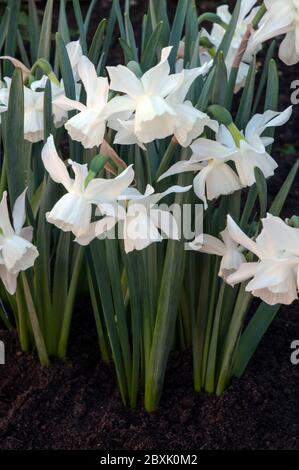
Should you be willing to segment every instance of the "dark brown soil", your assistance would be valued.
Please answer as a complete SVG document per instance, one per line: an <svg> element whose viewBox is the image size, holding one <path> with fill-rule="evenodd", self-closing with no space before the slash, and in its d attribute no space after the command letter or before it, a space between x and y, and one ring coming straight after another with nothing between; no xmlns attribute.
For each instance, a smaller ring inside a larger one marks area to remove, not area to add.
<svg viewBox="0 0 299 470"><path fill-rule="evenodd" d="M16 335L1 331L0 337L6 344L7 364L1 367L0 396L0 449L35 449L172 450L226 449L299 449L299 367L290 363L290 343L299 338L298 305L291 309L283 309L266 336L242 380L236 381L220 399L206 394L197 394L192 389L191 355L187 353L173 353L168 371L165 390L159 411L149 415L142 410L141 402L136 410L124 409L116 387L113 369L101 363L89 310L84 311L84 322L73 333L69 362L64 363L56 362L50 369L41 369L34 355L20 353Z"/></svg>
<svg viewBox="0 0 299 470"><path fill-rule="evenodd" d="M63 363L56 361L50 369L41 369L34 355L21 353L15 333L0 331L0 338L6 345L6 365L0 367L0 449L74 449L137 450L260 449L299 449L299 366L290 364L291 341L299 338L298 302L290 308L283 308L266 335L242 380L234 382L222 397L218 398L204 394L196 394L192 388L192 362L190 352L172 354L168 370L165 389L159 410L150 416L142 410L142 396L136 410L123 408L116 385L113 368L101 363L90 307L75 316L68 362ZM277 192L298 155L299 147L297 124L299 116L299 106L295 106L291 124L278 131L279 138L273 154L280 164L280 169L270 183L270 197ZM283 94L280 105L281 110L290 104L291 82L296 79L297 67L289 68L281 66L281 78ZM292 189L284 215L299 214L299 178ZM135 7L136 21L140 21L143 1L137 1ZM94 17L93 21L96 28L99 18ZM295 152L290 152L290 145L295 146ZM110 3L103 0L103 8ZM170 6L177 3L169 1ZM214 2L204 2L209 5Z"/></svg>

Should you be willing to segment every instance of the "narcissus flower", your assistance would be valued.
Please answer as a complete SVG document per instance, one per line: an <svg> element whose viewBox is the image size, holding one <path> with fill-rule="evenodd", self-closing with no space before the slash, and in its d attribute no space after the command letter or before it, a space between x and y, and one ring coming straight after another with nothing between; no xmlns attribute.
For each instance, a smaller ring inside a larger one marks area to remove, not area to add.
<svg viewBox="0 0 299 470"><path fill-rule="evenodd" d="M254 167L256 167L260 169L266 178L272 176L278 165L272 157L267 153L266 147L274 142L274 138L262 137L262 135L267 128L281 126L287 122L290 118L292 113L292 106L280 113L269 110L262 114L256 114L249 122L246 127L244 134L238 131L234 125L228 127L228 129L222 125L218 134L217 139L220 143L235 151L233 158L240 180L243 186L252 186L255 182Z"/></svg>
<svg viewBox="0 0 299 470"><path fill-rule="evenodd" d="M263 229L261 233L255 241L251 240L237 225L229 215L228 217L227 228L232 239L254 254L258 260L256 261L242 264L238 270L226 279L229 284L234 285L252 279L246 286L246 291L259 298L270 305L281 304L291 304L298 296L299 242L299 229L293 228L289 226L279 218L268 214L266 218L262 220L263 225Z"/></svg>
<svg viewBox="0 0 299 470"><path fill-rule="evenodd" d="M154 188L148 185L144 194L142 194L134 188L130 188L122 193L118 199L119 204L115 209L114 215L110 205L108 211L111 215L105 217L98 221L93 223L88 237L83 237L75 241L81 244L87 244L95 237L100 237L114 228L118 222L119 228L119 237L124 240L124 247L126 253L136 250L143 250L152 243L159 242L166 238L175 240L179 240L180 235L177 223L172 213L168 210L159 208L157 204L161 199L172 193L182 193L190 190L191 186L184 187L178 186L171 187L162 193L154 193ZM105 206L101 205L101 210L100 215Z"/></svg>
<svg viewBox="0 0 299 470"><path fill-rule="evenodd" d="M86 91L87 99L85 105L78 101L72 100L64 96L60 96L54 100L54 104L67 111L76 109L80 112L68 120L65 126L71 138L82 143L85 148L92 148L101 144L103 140L106 128L106 123L107 117L106 107L108 99L109 86L107 78L102 77L98 77L94 66L90 60L86 57L82 56L78 63L78 73Z"/></svg>
<svg viewBox="0 0 299 470"><path fill-rule="evenodd" d="M229 75L240 46L249 25L252 23L253 19L257 12L259 7L252 8L256 5L257 0L242 0L241 3L240 13L231 44L225 61L227 68L228 75ZM208 38L210 42L215 48L216 51L221 44L221 43L226 32L226 27L230 24L232 17L228 5L222 5L217 8L217 14L223 22L223 26L219 24L214 24L210 34L204 28L202 36ZM251 62L253 56L260 48L261 43L257 41L255 47L251 49L250 53L246 52L240 65L237 78L235 92L239 91L244 86L249 69L249 65ZM210 52L206 49L206 53ZM204 55L204 60L207 60Z"/></svg>
<svg viewBox="0 0 299 470"><path fill-rule="evenodd" d="M111 79L110 88L125 94L112 100L116 107L135 115L129 121L130 129L122 122L123 131L117 135L117 142L126 144L135 135L135 143L149 143L156 139L162 139L174 134L181 146L188 146L192 140L201 134L205 126L210 124L209 117L192 106L191 102L185 100L190 87L197 77L206 73L209 68L208 64L202 67L190 70L184 70L180 73L171 75L168 59L172 47L163 49L160 63L148 71L139 79L130 69L121 65L114 67L107 67Z"/></svg>
<svg viewBox="0 0 299 470"><path fill-rule="evenodd" d="M280 46L279 53L280 59L287 65L293 65L299 62L299 0L264 0L264 3L267 9L267 12L260 22L258 29L251 39L249 45L250 50L253 50L257 44L264 42L279 35L286 34L286 35Z"/></svg>
<svg viewBox="0 0 299 470"><path fill-rule="evenodd" d="M34 143L41 141L44 137L44 91L48 78L45 74L38 80L34 80L29 86L24 86L24 136L25 140ZM53 116L55 127L60 127L67 119L67 114L65 110L60 107L56 100L59 96L64 96L65 92L62 79L59 84L51 81ZM78 78L77 66L79 61L82 56L82 50L79 41L69 42L66 47L69 57L75 81L76 82ZM0 87L0 114L6 111L8 107L11 83L11 78L5 76L4 81L6 86ZM77 95L79 95L80 85L76 83L76 89Z"/></svg>
<svg viewBox="0 0 299 470"><path fill-rule="evenodd" d="M231 194L242 187L239 179L236 173L226 162L232 160L237 150L226 147L217 142L208 139L200 138L194 142L191 146L193 154L190 160L179 162L175 164L158 179L160 180L168 176L190 171L199 172L195 177L193 183L194 192L204 203L206 209L208 205L207 201L215 199L222 195Z"/></svg>
<svg viewBox="0 0 299 470"><path fill-rule="evenodd" d="M207 234L202 234L195 238L189 245L193 250L222 257L222 258L218 275L226 280L229 275L238 270L241 265L246 262L246 260L243 254L244 248L237 243L230 235L227 228L219 234L222 240Z"/></svg>
<svg viewBox="0 0 299 470"><path fill-rule="evenodd" d="M75 162L69 161L75 176L73 180L69 175L66 167L64 163L59 157L56 151L54 143L53 136L50 136L42 151L42 159L45 167L53 181L62 184L68 192L55 205L51 211L45 215L48 221L64 231L70 231L77 237L84 235L88 230L90 225L92 212L92 204L111 203L131 184L134 178L134 172L132 166L123 171L120 175L113 179L109 179L95 178L87 182L88 170L87 165L82 165Z"/></svg>
<svg viewBox="0 0 299 470"><path fill-rule="evenodd" d="M0 277L7 291L12 295L15 294L18 274L22 271L24 271L33 266L35 261L39 254L35 246L31 243L33 231L31 226L23 228L25 220L25 205L26 189L16 200L13 211L13 225L11 224L7 204L7 192L4 192L0 206Z"/></svg>

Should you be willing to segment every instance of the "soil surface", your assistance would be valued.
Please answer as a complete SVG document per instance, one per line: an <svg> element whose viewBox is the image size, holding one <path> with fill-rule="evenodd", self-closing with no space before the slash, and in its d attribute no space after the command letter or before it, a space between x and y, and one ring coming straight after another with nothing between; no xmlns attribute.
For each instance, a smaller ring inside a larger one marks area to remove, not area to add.
<svg viewBox="0 0 299 470"><path fill-rule="evenodd" d="M41 369L35 355L21 353L16 335L0 330L0 339L6 343L6 365L0 367L0 449L94 449L151 450L246 449L299 449L299 366L292 365L290 360L292 340L299 339L298 302L291 307L283 308L267 333L242 379L233 383L221 398L195 393L192 388L192 362L190 352L172 354L167 373L165 389L159 410L149 416L142 408L142 396L135 411L123 407L115 382L114 369L101 363L90 306L75 314L68 362L55 361L50 369ZM279 161L279 169L269 184L270 197L274 196L299 154L298 128L299 106L295 106L291 123L278 131L278 139L272 155ZM291 84L296 78L298 66L288 68L280 64L282 96L279 109L283 109L290 104ZM299 215L299 177L291 192L284 216ZM143 2L135 2L135 22L140 21ZM98 10L93 17L92 24L97 25L100 15ZM108 7L110 2L102 0L100 8ZM177 4L169 0L169 6ZM210 7L212 2L203 2Z"/></svg>
<svg viewBox="0 0 299 470"><path fill-rule="evenodd" d="M142 396L136 410L127 409L123 405L116 387L113 368L101 363L89 307L75 319L68 361L64 363L56 361L50 369L41 369L34 355L21 353L15 334L0 331L0 337L6 344L6 365L1 367L0 394L0 449L54 449L159 450L239 449L299 449L299 366L290 364L291 341L299 338L298 306L290 309L283 308L268 332L243 378L234 382L221 398L195 393L192 388L192 371L191 356L189 352L172 354L167 374L165 389L159 410L149 415L142 408Z"/></svg>

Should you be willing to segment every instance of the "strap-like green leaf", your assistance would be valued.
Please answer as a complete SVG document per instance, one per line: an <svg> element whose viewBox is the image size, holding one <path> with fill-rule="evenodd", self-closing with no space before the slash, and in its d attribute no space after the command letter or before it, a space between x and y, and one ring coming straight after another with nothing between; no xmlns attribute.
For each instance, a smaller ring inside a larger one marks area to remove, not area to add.
<svg viewBox="0 0 299 470"><path fill-rule="evenodd" d="M263 337L280 309L280 305L271 306L264 303L261 304L250 321L241 337L239 345L235 356L235 360L233 370L233 375L239 378L242 376L250 360Z"/></svg>

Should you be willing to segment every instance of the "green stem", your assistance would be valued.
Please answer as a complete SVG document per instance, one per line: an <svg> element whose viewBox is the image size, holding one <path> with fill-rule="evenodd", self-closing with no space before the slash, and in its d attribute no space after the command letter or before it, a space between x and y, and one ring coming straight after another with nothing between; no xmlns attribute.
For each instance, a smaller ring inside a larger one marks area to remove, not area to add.
<svg viewBox="0 0 299 470"><path fill-rule="evenodd" d="M177 143L172 140L169 145L158 168L156 176L156 181L169 167L171 162L178 145Z"/></svg>
<svg viewBox="0 0 299 470"><path fill-rule="evenodd" d="M81 268L83 260L84 248L79 247L76 256L73 269L73 273L70 284L65 306L61 331L58 347L58 358L65 358L67 350L67 347L73 310L77 287L80 275Z"/></svg>
<svg viewBox="0 0 299 470"><path fill-rule="evenodd" d="M223 301L225 294L227 285L223 282L222 282L220 290L216 309L214 322L213 325L212 336L210 344L208 360L206 373L205 384L205 388L208 393L213 393L215 386L215 380L216 364L218 349L219 332L220 326L220 322L222 314Z"/></svg>
<svg viewBox="0 0 299 470"><path fill-rule="evenodd" d="M17 326L18 324L18 332L21 348L24 352L28 352L30 348L29 347L29 338L27 326L26 304L25 303L22 285L18 283L16 294L17 309L18 319Z"/></svg>
<svg viewBox="0 0 299 470"><path fill-rule="evenodd" d="M252 25L254 29L258 29L259 24L262 18L263 18L267 11L266 7L263 3L257 12L252 22Z"/></svg>
<svg viewBox="0 0 299 470"><path fill-rule="evenodd" d="M27 305L28 313L31 324L36 346L41 365L45 367L49 366L49 359L45 343L40 327L36 311L34 305L29 286L25 273L24 272L21 274L23 283L25 297Z"/></svg>
<svg viewBox="0 0 299 470"><path fill-rule="evenodd" d="M251 300L251 293L245 292L245 284L241 284L240 288L232 318L230 326L228 332L225 344L223 358L216 390L216 395L221 395L227 386L230 379L232 364L233 355L239 341L242 330L244 323L245 318L248 310L248 306Z"/></svg>

